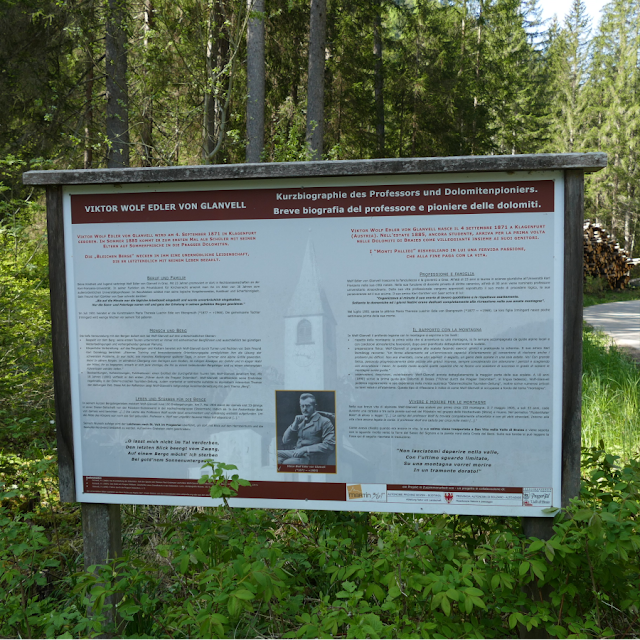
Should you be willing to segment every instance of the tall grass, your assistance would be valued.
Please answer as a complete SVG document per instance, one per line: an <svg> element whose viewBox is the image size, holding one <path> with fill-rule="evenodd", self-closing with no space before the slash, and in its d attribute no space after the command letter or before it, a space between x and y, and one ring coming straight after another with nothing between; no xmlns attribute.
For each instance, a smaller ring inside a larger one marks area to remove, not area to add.
<svg viewBox="0 0 640 640"><path fill-rule="evenodd" d="M640 447L640 367L613 345L610 339L602 333L585 328L583 332L583 391L582 414L582 446L597 446L601 439L607 451L621 456L625 461L637 457Z"/></svg>

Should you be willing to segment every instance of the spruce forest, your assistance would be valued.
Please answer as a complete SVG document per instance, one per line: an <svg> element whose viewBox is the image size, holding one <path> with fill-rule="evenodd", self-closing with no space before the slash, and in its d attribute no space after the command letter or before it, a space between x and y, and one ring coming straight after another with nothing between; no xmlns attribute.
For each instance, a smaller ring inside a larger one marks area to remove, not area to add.
<svg viewBox="0 0 640 640"><path fill-rule="evenodd" d="M6 158L58 168L93 168L107 165L110 145L126 149L121 163L136 166L245 162L247 150L247 25L253 22L264 28L264 46L257 49L257 74L264 74L264 101L254 89L254 98L264 104L264 144L255 157L267 161L288 161L308 158L307 111L312 115L322 142L313 141L310 152L329 159L607 151L610 167L587 181L587 215L602 224L633 254L638 233L639 166L637 157L640 7L634 0L614 0L605 6L599 24L591 24L583 4L576 0L563 22L542 23L535 0L372 1L330 1L327 6L324 38L310 40L310 2L299 0L258 0L255 5L245 0L132 0L44 2L40 0L3 0L0 30L1 95L0 154ZM17 189L16 171L3 174L4 184ZM314 45L320 66L310 64L308 53Z"/></svg>
<svg viewBox="0 0 640 640"><path fill-rule="evenodd" d="M526 535L520 518L500 517L229 508L227 500L243 481L225 461L210 462L211 495L225 504L209 507L121 506L122 556L104 565L88 566L83 551L82 506L59 500L44 191L23 186L22 173L30 169L68 169L372 158L604 151L609 157L607 169L586 177L585 215L635 257L640 241L640 63L640 0L613 0L604 7L598 24L590 24L583 2L576 0L562 22L543 22L535 0L327 0L288 0L0 0L0 536L0 637L255 638L384 638L637 637L640 632L640 393L640 368L602 335L586 327L583 334L582 486L580 496L553 517L554 534L548 541ZM605 282L586 281L585 304L637 296L636 290L604 293Z"/></svg>

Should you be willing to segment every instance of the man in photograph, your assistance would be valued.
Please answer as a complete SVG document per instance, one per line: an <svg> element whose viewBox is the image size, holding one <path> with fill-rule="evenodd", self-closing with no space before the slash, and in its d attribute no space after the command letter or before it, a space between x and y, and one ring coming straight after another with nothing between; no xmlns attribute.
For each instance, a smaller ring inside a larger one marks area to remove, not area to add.
<svg viewBox="0 0 640 640"><path fill-rule="evenodd" d="M317 411L317 404L315 396L309 393L303 393L300 397L300 407L302 415L297 415L292 423L285 432L282 439L283 445L291 448L278 451L278 464L293 465L302 465L325 464L328 457L335 449L335 428L331 420Z"/></svg>

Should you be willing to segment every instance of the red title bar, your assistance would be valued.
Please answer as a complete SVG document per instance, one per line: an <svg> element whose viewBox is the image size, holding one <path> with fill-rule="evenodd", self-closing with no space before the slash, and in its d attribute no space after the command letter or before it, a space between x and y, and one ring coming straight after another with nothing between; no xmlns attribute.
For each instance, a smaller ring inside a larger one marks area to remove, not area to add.
<svg viewBox="0 0 640 640"><path fill-rule="evenodd" d="M311 188L222 190L180 192L158 192L76 195L71 196L72 224L219 220L293 219L308 218L363 217L409 215L471 215L485 213L554 212L554 180L514 181L358 187L315 187Z"/></svg>

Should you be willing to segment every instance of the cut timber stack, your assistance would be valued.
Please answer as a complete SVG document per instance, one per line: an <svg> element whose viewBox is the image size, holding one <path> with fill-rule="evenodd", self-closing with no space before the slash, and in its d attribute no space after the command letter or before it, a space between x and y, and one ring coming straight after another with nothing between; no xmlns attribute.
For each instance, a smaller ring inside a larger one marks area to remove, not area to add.
<svg viewBox="0 0 640 640"><path fill-rule="evenodd" d="M597 224L587 220L583 226L584 252L584 280L589 276L606 278L611 290L623 289L628 286L632 267L640 261L631 259L630 254L624 249L609 235L607 231Z"/></svg>

